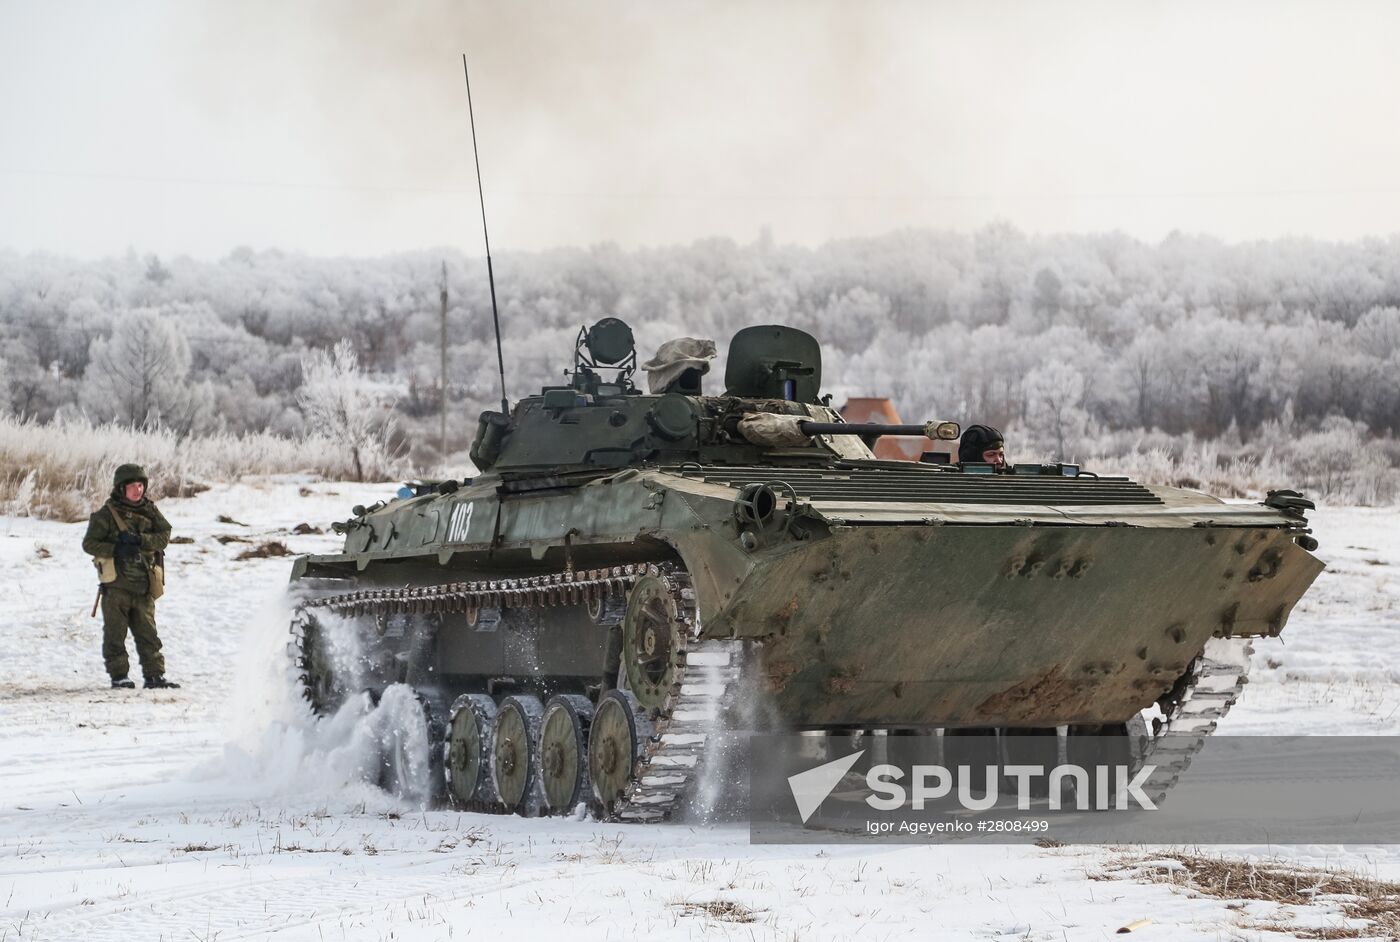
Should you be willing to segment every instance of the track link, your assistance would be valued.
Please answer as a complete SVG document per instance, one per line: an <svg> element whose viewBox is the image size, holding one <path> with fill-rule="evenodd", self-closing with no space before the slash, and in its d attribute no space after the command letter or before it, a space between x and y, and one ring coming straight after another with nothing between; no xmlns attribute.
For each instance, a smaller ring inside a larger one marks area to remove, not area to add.
<svg viewBox="0 0 1400 942"><path fill-rule="evenodd" d="M1156 732L1150 729L1139 754L1137 768L1154 763L1156 767L1144 784L1144 791L1156 803L1161 803L1236 701L1247 683L1252 643L1247 637L1209 640L1202 653L1191 664L1183 680L1169 696Z"/></svg>

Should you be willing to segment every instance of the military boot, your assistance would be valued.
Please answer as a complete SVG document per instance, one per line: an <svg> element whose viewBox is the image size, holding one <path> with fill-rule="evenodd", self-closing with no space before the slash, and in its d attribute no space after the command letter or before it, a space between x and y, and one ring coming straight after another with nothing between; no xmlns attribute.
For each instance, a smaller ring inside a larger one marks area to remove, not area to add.
<svg viewBox="0 0 1400 942"><path fill-rule="evenodd" d="M111 680L111 687L115 689L135 689L135 683L126 676L114 677Z"/></svg>
<svg viewBox="0 0 1400 942"><path fill-rule="evenodd" d="M144 689L179 689L181 684L167 680L163 675L147 676L144 683Z"/></svg>

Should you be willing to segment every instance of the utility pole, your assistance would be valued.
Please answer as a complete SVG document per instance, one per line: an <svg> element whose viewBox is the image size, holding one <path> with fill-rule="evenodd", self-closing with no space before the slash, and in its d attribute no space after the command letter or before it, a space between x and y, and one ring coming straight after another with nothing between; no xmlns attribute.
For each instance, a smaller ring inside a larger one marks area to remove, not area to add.
<svg viewBox="0 0 1400 942"><path fill-rule="evenodd" d="M440 294L440 381L439 385L440 397L440 459L445 465L447 457L447 333L448 287L445 259L441 267Z"/></svg>

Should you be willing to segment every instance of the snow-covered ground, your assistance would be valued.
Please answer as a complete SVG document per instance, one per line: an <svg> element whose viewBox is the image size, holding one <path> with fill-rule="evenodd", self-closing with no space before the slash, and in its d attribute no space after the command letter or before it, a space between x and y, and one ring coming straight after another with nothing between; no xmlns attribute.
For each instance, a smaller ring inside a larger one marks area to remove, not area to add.
<svg viewBox="0 0 1400 942"><path fill-rule="evenodd" d="M290 694L280 656L288 635L279 597L290 567L287 557L236 561L235 555L271 539L298 553L327 550L339 542L335 535L291 535L298 522L321 527L393 489L279 479L219 487L193 498L161 503L178 536L193 538L169 552L169 594L158 605L170 676L186 685L179 691L110 691L101 665L99 620L90 618L94 578L78 546L83 526L0 516L0 652L5 668L0 694L0 940L309 939L663 939L714 935L739 939L955 938L1098 939L1139 918L1153 921L1134 935L1146 939L1281 938L1247 927L1279 917L1292 926L1336 924L1338 916L1321 906L1302 911L1194 897L1144 879L1097 880L1121 855L1114 848L1009 846L751 846L745 826L640 828L566 819L524 819L416 809L358 781L372 748L365 716L314 724ZM1283 640L1258 644L1253 681L1224 731L1400 734L1400 511L1328 507L1313 517L1328 569L1294 615ZM1241 849L1400 879L1400 849L1323 847Z"/></svg>

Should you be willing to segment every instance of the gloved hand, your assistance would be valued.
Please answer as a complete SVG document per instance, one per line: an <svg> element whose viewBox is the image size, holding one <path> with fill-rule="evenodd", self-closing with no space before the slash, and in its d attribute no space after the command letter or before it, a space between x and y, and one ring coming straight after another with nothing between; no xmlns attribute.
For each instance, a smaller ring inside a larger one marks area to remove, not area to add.
<svg viewBox="0 0 1400 942"><path fill-rule="evenodd" d="M136 558L139 554L141 542L139 534L129 531L124 531L118 535L116 540L115 553L116 558L127 560Z"/></svg>

